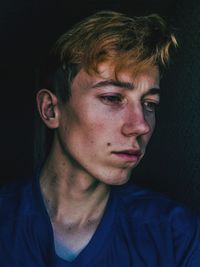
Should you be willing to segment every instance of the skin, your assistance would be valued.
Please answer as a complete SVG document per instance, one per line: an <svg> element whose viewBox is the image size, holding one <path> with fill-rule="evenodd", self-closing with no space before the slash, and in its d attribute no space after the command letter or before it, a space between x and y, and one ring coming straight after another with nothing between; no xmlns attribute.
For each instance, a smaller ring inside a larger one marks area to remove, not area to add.
<svg viewBox="0 0 200 267"><path fill-rule="evenodd" d="M159 102L159 72L157 66L150 66L135 77L129 72L124 70L118 74L117 81L113 69L108 63L99 64L99 75L89 75L82 69L73 80L71 88L72 95L69 101L63 105L50 91L44 89L39 92L37 98L40 115L47 127L56 130L51 151L41 173L40 182L43 195L52 224L55 240L72 251L78 252L88 243L95 231L102 217L109 195L110 185L121 185L128 181L131 171L139 162L144 155L146 148L155 126L155 107ZM127 155L124 150L135 150L135 155ZM62 256L62 251L57 253Z"/></svg>

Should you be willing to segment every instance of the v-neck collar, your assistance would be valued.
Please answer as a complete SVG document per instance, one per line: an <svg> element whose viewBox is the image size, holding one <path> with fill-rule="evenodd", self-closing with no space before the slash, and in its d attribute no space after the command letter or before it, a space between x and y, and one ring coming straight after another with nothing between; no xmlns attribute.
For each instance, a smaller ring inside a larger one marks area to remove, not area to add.
<svg viewBox="0 0 200 267"><path fill-rule="evenodd" d="M109 198L103 215L101 220L94 234L89 242L86 246L78 255L74 260L70 262L63 259L58 256L55 251L53 230L51 222L45 206L41 191L39 180L39 174L38 172L33 182L34 184L34 193L36 197L37 208L40 212L44 218L46 222L47 231L49 234L48 238L51 243L51 251L54 261L54 266L64 267L85 266L90 266L94 259L101 255L101 251L103 251L103 248L111 242L112 231L114 230L112 226L115 220L114 219L116 211L116 200L113 196L114 192L111 187Z"/></svg>

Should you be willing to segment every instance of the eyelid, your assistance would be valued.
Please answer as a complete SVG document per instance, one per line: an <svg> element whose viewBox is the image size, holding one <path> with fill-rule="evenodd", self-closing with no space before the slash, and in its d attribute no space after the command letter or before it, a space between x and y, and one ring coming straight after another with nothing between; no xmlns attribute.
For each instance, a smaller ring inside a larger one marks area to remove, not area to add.
<svg viewBox="0 0 200 267"><path fill-rule="evenodd" d="M121 94L117 93L106 93L100 96L101 97L103 98L106 97L104 98L109 97L113 97L114 98L115 97L121 99L123 99L123 96Z"/></svg>
<svg viewBox="0 0 200 267"><path fill-rule="evenodd" d="M111 104L115 105L113 104L123 105L125 102L125 98L122 94L118 93L107 93L100 95L100 99L103 101L109 103L107 104ZM110 101L109 99L110 96Z"/></svg>
<svg viewBox="0 0 200 267"><path fill-rule="evenodd" d="M160 96L158 95L154 95L152 96L147 96L142 99L143 102L146 102L144 101L148 102L152 102L156 104L159 104L160 102Z"/></svg>
<svg viewBox="0 0 200 267"><path fill-rule="evenodd" d="M158 104L159 106L160 101L158 100L149 99L146 99L142 100L143 105L145 103L149 104L153 104L157 106Z"/></svg>
<svg viewBox="0 0 200 267"><path fill-rule="evenodd" d="M142 101L145 102L152 103L157 105L161 102L158 100L150 99L146 99Z"/></svg>

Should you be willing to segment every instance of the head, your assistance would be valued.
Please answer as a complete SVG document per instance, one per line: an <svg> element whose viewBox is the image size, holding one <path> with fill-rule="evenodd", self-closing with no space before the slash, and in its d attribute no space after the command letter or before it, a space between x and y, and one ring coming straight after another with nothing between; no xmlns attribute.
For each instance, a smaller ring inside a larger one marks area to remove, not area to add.
<svg viewBox="0 0 200 267"><path fill-rule="evenodd" d="M159 79L169 62L170 49L176 46L176 40L163 19L155 14L147 16L131 18L119 13L111 11L101 11L83 20L59 38L51 52L53 60L47 75L43 81L42 87L46 88L38 92L38 105L41 116L46 126L43 136L37 136L43 141L39 149L43 159L47 156L56 136L58 140L62 139L65 149L77 150L73 147L69 147L67 143L76 143L79 150L80 157L84 157L84 153L89 154L88 161L94 160L96 151L92 149L95 140L92 135L104 141L99 144L98 150L103 150L104 144L118 158L113 161L116 166L120 165L120 157L127 157L128 162L121 169L131 168L137 164L144 154L148 142L154 129L155 123L154 105L159 101L158 97ZM41 106L49 96L51 104L45 116ZM56 122L50 123L43 117L56 116L54 107L58 107L58 118ZM96 86L98 94L94 95L89 90ZM138 129L133 133L132 126L134 119ZM87 140L79 133L82 126L85 136L87 131ZM103 106L99 105L94 100L97 95ZM107 133L102 136L97 134L105 128ZM88 152L83 143L92 148ZM137 161L133 165L134 156ZM126 149L126 153L119 155ZM126 91L123 95L120 90ZM106 161L100 163L106 165ZM122 138L117 131L121 132ZM113 135L113 140L109 139Z"/></svg>

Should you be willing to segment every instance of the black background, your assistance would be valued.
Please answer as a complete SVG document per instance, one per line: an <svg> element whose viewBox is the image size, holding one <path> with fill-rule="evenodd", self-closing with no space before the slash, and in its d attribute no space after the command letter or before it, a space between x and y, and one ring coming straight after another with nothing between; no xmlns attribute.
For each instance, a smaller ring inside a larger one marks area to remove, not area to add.
<svg viewBox="0 0 200 267"><path fill-rule="evenodd" d="M37 66L59 35L65 31L74 23L98 10L109 9L126 13L130 15L145 15L151 13L158 13L164 16L174 28L178 38L179 46L178 52L173 61L167 75L163 79L161 84L162 88L161 105L158 114L156 130L143 161L133 172L133 177L137 184L148 186L156 190L167 194L173 198L184 203L200 213L200 147L199 143L200 133L200 70L199 65L200 51L200 1L196 0L170 1L149 0L123 1L118 0L96 1L77 1L17 0L1 0L0 7L0 62L1 84L1 118L0 122L1 132L1 156L0 160L1 172L1 184L18 179L31 174L33 170L33 157L35 82Z"/></svg>

